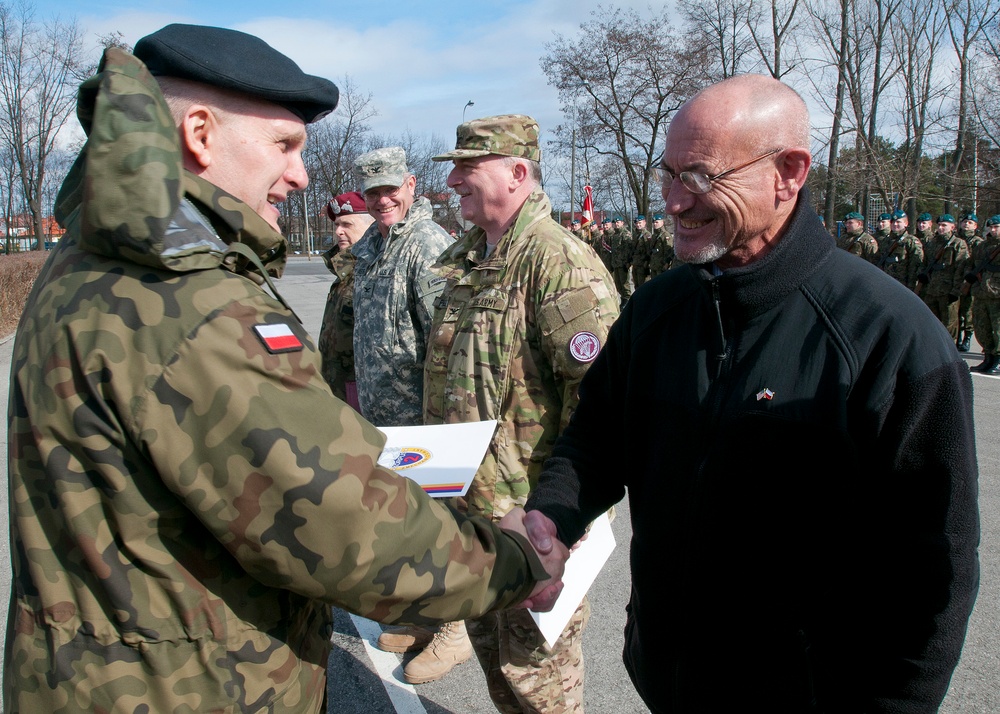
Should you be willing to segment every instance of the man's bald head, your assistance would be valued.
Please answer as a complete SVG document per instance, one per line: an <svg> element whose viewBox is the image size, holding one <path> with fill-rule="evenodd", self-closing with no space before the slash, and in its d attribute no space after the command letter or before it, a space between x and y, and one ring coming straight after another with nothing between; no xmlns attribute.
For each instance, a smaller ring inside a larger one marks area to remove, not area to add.
<svg viewBox="0 0 1000 714"><path fill-rule="evenodd" d="M780 238L796 206L810 166L808 109L795 91L771 77L742 74L701 90L678 111L667 130L662 166L666 178L662 190L668 212L675 216L675 249L682 260L695 263L715 263L722 268L743 265L763 257Z"/></svg>

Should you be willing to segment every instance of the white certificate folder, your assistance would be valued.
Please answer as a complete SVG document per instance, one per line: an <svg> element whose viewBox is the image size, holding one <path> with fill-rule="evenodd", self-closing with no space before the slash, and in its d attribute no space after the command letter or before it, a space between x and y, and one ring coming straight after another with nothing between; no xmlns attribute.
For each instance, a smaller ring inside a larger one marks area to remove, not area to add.
<svg viewBox="0 0 1000 714"><path fill-rule="evenodd" d="M498 424L496 420L455 424L402 427L378 427L386 435L387 441L378 462L382 466L393 470L415 481L431 496L441 498L464 496L483 460Z"/></svg>

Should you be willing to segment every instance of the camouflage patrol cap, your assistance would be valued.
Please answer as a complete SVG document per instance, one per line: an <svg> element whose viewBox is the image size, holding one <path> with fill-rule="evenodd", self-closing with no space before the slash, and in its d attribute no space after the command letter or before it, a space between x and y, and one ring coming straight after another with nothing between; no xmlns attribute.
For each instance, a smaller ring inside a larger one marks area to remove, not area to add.
<svg viewBox="0 0 1000 714"><path fill-rule="evenodd" d="M517 114L507 114L471 120L458 126L455 150L432 157L432 161L444 161L493 155L518 157L533 161L540 161L541 155L539 144L539 128L537 122L529 116Z"/></svg>
<svg viewBox="0 0 1000 714"><path fill-rule="evenodd" d="M854 211L856 212L850 212L845 215L844 221L853 220L857 220L864 221L864 217L861 213Z"/></svg>
<svg viewBox="0 0 1000 714"><path fill-rule="evenodd" d="M923 212L917 216L917 222L928 221L933 221L932 215L928 212Z"/></svg>
<svg viewBox="0 0 1000 714"><path fill-rule="evenodd" d="M136 42L133 53L154 76L175 77L229 90L278 104L308 123L321 119L334 110L338 103L339 91L335 84L327 79L304 73L297 64L259 38L239 31L216 27L181 24L170 24Z"/></svg>
<svg viewBox="0 0 1000 714"><path fill-rule="evenodd" d="M1000 225L1000 214L997 214L990 217L986 222L986 226L989 227L995 225Z"/></svg>
<svg viewBox="0 0 1000 714"><path fill-rule="evenodd" d="M400 147L386 147L371 151L360 156L354 161L354 170L356 179L361 185L361 191L366 192L374 188L386 186L400 187L409 173L406 164L406 155L404 149Z"/></svg>
<svg viewBox="0 0 1000 714"><path fill-rule="evenodd" d="M901 210L896 210L891 215L891 220L897 220L907 218L907 214Z"/></svg>
<svg viewBox="0 0 1000 714"><path fill-rule="evenodd" d="M956 222L954 218L951 214L941 214L937 219L937 223L941 223L945 222L954 224Z"/></svg>

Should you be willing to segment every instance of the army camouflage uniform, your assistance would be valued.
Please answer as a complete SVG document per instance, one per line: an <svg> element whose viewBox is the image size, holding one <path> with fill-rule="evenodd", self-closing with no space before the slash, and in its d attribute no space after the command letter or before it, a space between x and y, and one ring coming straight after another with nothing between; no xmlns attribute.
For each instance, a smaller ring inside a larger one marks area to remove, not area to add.
<svg viewBox="0 0 1000 714"><path fill-rule="evenodd" d="M612 258L610 240L611 231L606 231L602 234L596 235L592 246L606 268L610 277L613 271L612 264Z"/></svg>
<svg viewBox="0 0 1000 714"><path fill-rule="evenodd" d="M13 587L4 672L4 709L8 714L90 712L324 712L332 604L380 621L426 623L476 615L521 601L531 589L525 541L469 519L427 497L415 483L376 466L384 436L331 394L321 375L319 354L290 309L263 289L284 268L286 241L242 201L183 170L178 132L155 81L134 56L109 47L97 75L81 86L78 114L89 138L56 199L56 217L67 230L32 289L13 350L9 420L9 490Z"/></svg>
<svg viewBox="0 0 1000 714"><path fill-rule="evenodd" d="M837 246L872 263L877 263L879 250L877 240L865 230L861 234L855 235L851 235L845 232L842 236L837 239Z"/></svg>
<svg viewBox="0 0 1000 714"><path fill-rule="evenodd" d="M623 226L621 229L614 229L608 239L610 247L612 272L615 285L621 298L622 304L628 300L631 295L631 289L629 281L630 266L632 261L634 246L631 233Z"/></svg>
<svg viewBox="0 0 1000 714"><path fill-rule="evenodd" d="M662 227L658 229L654 229L650 246L650 278L653 278L669 269L674 261L675 254L670 237L666 229Z"/></svg>
<svg viewBox="0 0 1000 714"><path fill-rule="evenodd" d="M983 348L984 356L994 358L993 365L1000 356L1000 240L989 234L976 244L970 262L970 271L965 280L972 284L971 293L974 298L972 318L976 339Z"/></svg>
<svg viewBox="0 0 1000 714"><path fill-rule="evenodd" d="M959 321L959 333L956 339L962 351L968 351L973 331L973 305L975 298L973 292L966 294L960 294L958 311ZM971 258L978 246L985 240L973 230L965 230L961 229L956 231L957 235L965 242L969 253L969 258L964 272L972 271L974 267Z"/></svg>
<svg viewBox="0 0 1000 714"><path fill-rule="evenodd" d="M643 229L637 232L634 238L632 257L632 272L635 290L650 277L650 268L652 244L652 236L648 230Z"/></svg>
<svg viewBox="0 0 1000 714"><path fill-rule="evenodd" d="M915 237L920 243L925 257L923 262L926 262L926 248L933 239L935 234L934 228L924 230L919 230L915 231Z"/></svg>
<svg viewBox="0 0 1000 714"><path fill-rule="evenodd" d="M879 257L875 265L907 287L912 290L916 287L916 280L923 267L924 256L922 245L914 236L905 232L901 234L892 233L879 247Z"/></svg>
<svg viewBox="0 0 1000 714"><path fill-rule="evenodd" d="M359 409L354 364L353 332L354 324L353 301L355 257L349 248L343 250L336 245L323 255L324 261L334 277L328 296L317 345L321 356L322 374L334 395Z"/></svg>
<svg viewBox="0 0 1000 714"><path fill-rule="evenodd" d="M924 264L922 273L918 277L918 283L922 284L921 295L925 303L948 330L954 340L958 338L959 328L958 312L960 287L967 267L968 249L966 243L954 233L945 236L935 233L933 240L924 247Z"/></svg>
<svg viewBox="0 0 1000 714"><path fill-rule="evenodd" d="M558 435L565 427L577 403L577 387L618 313L617 297L609 287L609 276L592 251L573 240L550 216L550 201L541 189L536 189L523 205L513 225L486 259L481 257L486 247L485 231L477 227L444 254L433 269L447 284L435 307L434 329L428 352L424 390L426 423L433 424L498 419L498 428L466 497L469 511L498 520L516 506L523 505ZM582 710L582 630L590 609L585 600L554 647L549 649L525 610L511 611L466 623L488 681L492 698L501 712L544 711L549 713Z"/></svg>
<svg viewBox="0 0 1000 714"><path fill-rule="evenodd" d="M453 244L452 236L432 220L432 207L427 197L417 197L403 220L390 227L387 240L383 240L377 223L373 223L351 250L357 259L355 270L355 321L354 344L358 394L362 414L377 426L409 426L422 424L422 399L423 369L434 301L445 283L428 270L443 251Z"/></svg>

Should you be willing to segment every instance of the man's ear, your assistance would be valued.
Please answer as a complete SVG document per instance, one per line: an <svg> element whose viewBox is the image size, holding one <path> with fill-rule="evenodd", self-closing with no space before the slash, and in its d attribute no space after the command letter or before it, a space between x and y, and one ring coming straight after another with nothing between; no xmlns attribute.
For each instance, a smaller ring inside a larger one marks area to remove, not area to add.
<svg viewBox="0 0 1000 714"><path fill-rule="evenodd" d="M192 164L191 169L196 173L209 167L212 162L218 136L218 123L214 114L206 105L192 104L184 113L179 129L186 164Z"/></svg>
<svg viewBox="0 0 1000 714"><path fill-rule="evenodd" d="M529 172L527 165L520 161L512 163L511 170L512 174L511 187L512 191L518 188L527 180Z"/></svg>
<svg viewBox="0 0 1000 714"><path fill-rule="evenodd" d="M811 164L811 153L805 148L790 148L782 152L777 163L778 172L775 187L777 200L786 201L794 200L805 184Z"/></svg>

